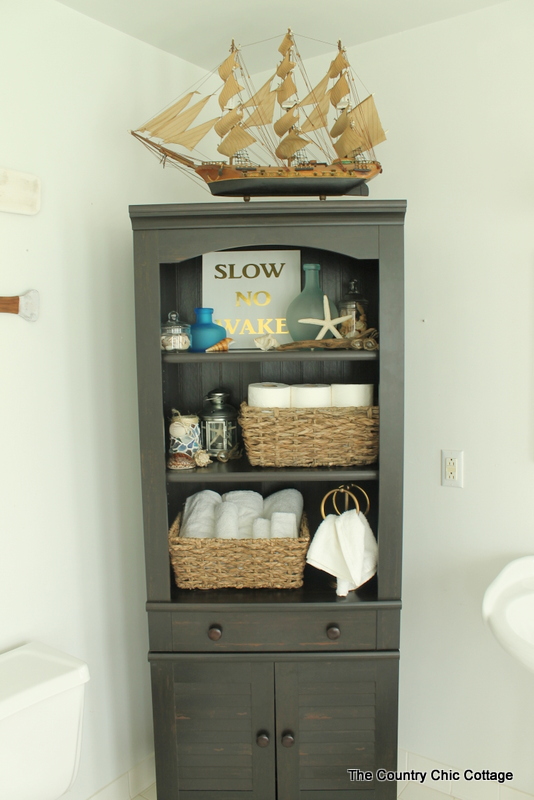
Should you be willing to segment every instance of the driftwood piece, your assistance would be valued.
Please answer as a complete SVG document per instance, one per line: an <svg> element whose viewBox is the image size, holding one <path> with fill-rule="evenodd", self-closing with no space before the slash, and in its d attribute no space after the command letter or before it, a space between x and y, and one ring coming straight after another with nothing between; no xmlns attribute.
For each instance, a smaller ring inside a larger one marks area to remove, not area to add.
<svg viewBox="0 0 534 800"><path fill-rule="evenodd" d="M378 349L378 331L373 328L369 328L357 336L349 339L337 339L307 340L279 345L275 350L280 351L308 349L324 349L328 350L345 349L362 349L371 350Z"/></svg>

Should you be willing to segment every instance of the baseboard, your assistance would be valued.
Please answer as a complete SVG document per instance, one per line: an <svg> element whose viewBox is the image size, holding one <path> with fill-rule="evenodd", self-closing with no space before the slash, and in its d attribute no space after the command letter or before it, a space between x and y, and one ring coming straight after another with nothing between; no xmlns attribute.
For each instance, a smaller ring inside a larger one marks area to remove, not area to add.
<svg viewBox="0 0 534 800"><path fill-rule="evenodd" d="M154 754L152 754L132 768L129 772L122 775L95 794L91 796L88 800L132 800L150 786L155 783L155 765Z"/></svg>
<svg viewBox="0 0 534 800"><path fill-rule="evenodd" d="M404 790L413 783L418 785L422 785L452 800L534 800L534 795L515 789L510 782L499 783L498 780L476 780L472 773L476 773L476 767L465 776L463 768L456 768L399 748L397 771L405 773L409 780L398 781L398 795L402 799ZM410 800L410 792L406 789L406 798Z"/></svg>

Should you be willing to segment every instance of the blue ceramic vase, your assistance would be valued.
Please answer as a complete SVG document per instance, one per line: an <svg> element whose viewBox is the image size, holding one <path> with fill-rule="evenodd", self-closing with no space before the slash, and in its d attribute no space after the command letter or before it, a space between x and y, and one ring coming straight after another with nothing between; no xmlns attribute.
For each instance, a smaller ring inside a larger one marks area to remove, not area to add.
<svg viewBox="0 0 534 800"><path fill-rule="evenodd" d="M212 321L213 308L197 308L194 310L196 321L191 326L191 352L203 352L208 348L227 337L226 329Z"/></svg>

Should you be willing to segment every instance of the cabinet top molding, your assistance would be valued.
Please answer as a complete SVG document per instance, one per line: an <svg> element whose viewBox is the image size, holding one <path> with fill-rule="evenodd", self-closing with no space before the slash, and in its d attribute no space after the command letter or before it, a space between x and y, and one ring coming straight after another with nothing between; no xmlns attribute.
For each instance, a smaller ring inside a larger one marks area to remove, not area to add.
<svg viewBox="0 0 534 800"><path fill-rule="evenodd" d="M300 216L303 224L317 225L319 216L323 224L332 224L334 217L337 224L354 224L356 217L361 217L361 224L377 223L403 225L407 204L406 200L349 200L331 201L301 201L238 203L210 203L135 205L128 207L133 228L138 229L158 227L158 219L166 227L169 219L180 219L182 223L193 223L195 218L203 217L206 224L212 225L218 219L223 220L231 215L234 225L237 218L244 224L249 220L258 225L258 217L265 221L277 218L281 220L290 214L293 224L296 216Z"/></svg>

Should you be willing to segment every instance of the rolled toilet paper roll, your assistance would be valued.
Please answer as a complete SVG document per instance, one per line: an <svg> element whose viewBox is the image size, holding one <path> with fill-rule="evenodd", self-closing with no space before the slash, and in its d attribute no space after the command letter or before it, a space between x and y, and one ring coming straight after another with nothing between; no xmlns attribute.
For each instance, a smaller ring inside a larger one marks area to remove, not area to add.
<svg viewBox="0 0 534 800"><path fill-rule="evenodd" d="M332 384L331 391L331 405L336 407L363 406L371 406L373 403L374 385L370 384Z"/></svg>
<svg viewBox="0 0 534 800"><path fill-rule="evenodd" d="M329 407L332 405L331 400L331 386L322 384L297 384L291 386L291 407L296 408L318 408Z"/></svg>
<svg viewBox="0 0 534 800"><path fill-rule="evenodd" d="M291 392L289 385L282 383L263 382L261 383L253 383L248 386L248 403L249 407L268 408L274 407L281 408L290 408Z"/></svg>

